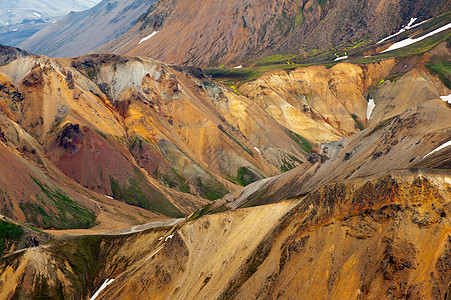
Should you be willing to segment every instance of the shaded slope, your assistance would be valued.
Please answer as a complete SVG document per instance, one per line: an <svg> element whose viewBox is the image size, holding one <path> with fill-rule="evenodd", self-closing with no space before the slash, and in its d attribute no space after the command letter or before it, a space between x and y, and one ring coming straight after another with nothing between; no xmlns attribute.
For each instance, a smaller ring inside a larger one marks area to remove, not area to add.
<svg viewBox="0 0 451 300"><path fill-rule="evenodd" d="M22 50L21 49L0 44L0 66L3 66L16 59L27 56L31 56L32 54L26 51Z"/></svg>
<svg viewBox="0 0 451 300"><path fill-rule="evenodd" d="M126 32L134 23L140 15L144 13L153 1L141 0L118 1L110 0L104 0L99 4L92 8L81 12L72 12L60 20L55 23L51 24L19 44L19 47L23 48L38 54L42 54L53 57L73 57L84 54L111 41Z"/></svg>
<svg viewBox="0 0 451 300"><path fill-rule="evenodd" d="M0 0L0 7L2 7L2 11L0 13L0 22L2 25L6 24L19 23L26 19L35 19L43 17L45 18L52 17L59 17L63 16L71 11L80 11L91 7L101 1L99 0L78 0L74 1L64 0L51 0L53 1L45 0Z"/></svg>

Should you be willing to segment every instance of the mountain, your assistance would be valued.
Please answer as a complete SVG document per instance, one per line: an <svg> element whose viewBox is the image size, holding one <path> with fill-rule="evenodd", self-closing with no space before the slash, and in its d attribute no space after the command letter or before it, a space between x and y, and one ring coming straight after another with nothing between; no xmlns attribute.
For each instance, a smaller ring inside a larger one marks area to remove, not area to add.
<svg viewBox="0 0 451 300"><path fill-rule="evenodd" d="M11 46L16 46L34 34L48 25L55 20L49 19L35 19L31 20L27 19L20 23L8 25L0 26L0 43Z"/></svg>
<svg viewBox="0 0 451 300"><path fill-rule="evenodd" d="M286 55L290 57L299 53L307 55L329 52L333 53L344 49L373 43L397 31L409 23L412 17L419 22L435 16L450 9L449 1L437 0L432 1L388 0L384 1L374 0L361 2L341 0L335 1L292 1L276 1L272 0L258 1L251 0L226 2L222 1L185 1L163 0L152 5L144 16L126 33L114 41L96 50L97 53L105 52L138 56L148 56L171 64L199 66L200 67L237 66L270 56Z"/></svg>
<svg viewBox="0 0 451 300"><path fill-rule="evenodd" d="M72 12L57 22L48 26L21 43L18 47L40 54L56 57L75 57L86 53L109 42L125 33L135 23L139 16L145 12L153 0L129 0L125 1L109 0L104 0L96 6L84 11L78 12Z"/></svg>
<svg viewBox="0 0 451 300"><path fill-rule="evenodd" d="M0 66L0 299L357 299L446 299L451 293L451 221L451 74L450 11L423 22L398 23L398 32L379 41L314 53L266 56L251 55L244 66L201 69L191 66L171 65L153 58L110 54L89 54L74 58L49 58L6 47L0 53L7 64ZM156 2L138 22L142 22L163 3ZM158 37L159 33L147 32L142 44ZM423 2L415 2L407 11L423 8L429 13ZM195 16L196 5L185 6L187 16ZM379 1L385 12L392 3ZM302 4L306 11L318 2ZM324 7L332 10L325 23L339 6Z"/></svg>
<svg viewBox="0 0 451 300"><path fill-rule="evenodd" d="M52 298L63 297L86 298L95 293L102 283L111 281L107 288L99 290L98 299L119 299L125 297L176 299L291 298L343 297L353 299L377 297L444 299L450 291L449 255L450 251L449 228L450 198L449 179L450 147L427 154L451 138L451 129L446 121L451 118L451 106L442 100L436 99L414 107L387 122L372 126L359 134L322 146L323 160L311 160L300 168L270 179L272 187L258 190L259 197L245 203L246 209L236 209L242 198L256 191L256 185L264 185L265 180L247 187L238 197L230 196L226 201L232 210L224 212L224 205L205 207L187 221L174 227L168 226L129 235L66 236L55 240L45 247L34 248L3 257L0 261L1 279L12 278L18 285L2 285L3 294L26 298L41 295ZM353 165L347 177L338 166L343 164ZM32 291L27 283L17 278L29 278L34 284ZM335 179L337 172L343 177ZM413 156L414 162L407 162Z"/></svg>
<svg viewBox="0 0 451 300"><path fill-rule="evenodd" d="M79 11L87 9L97 4L100 0L39 0L0 0L0 6L2 9L0 12L0 25L8 25L20 23L26 19L35 19L61 17L72 11Z"/></svg>

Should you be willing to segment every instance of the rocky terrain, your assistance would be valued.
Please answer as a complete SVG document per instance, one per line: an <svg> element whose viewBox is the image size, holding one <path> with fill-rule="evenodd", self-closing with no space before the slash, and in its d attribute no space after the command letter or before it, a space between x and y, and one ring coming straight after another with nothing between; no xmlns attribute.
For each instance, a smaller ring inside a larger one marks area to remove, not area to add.
<svg viewBox="0 0 451 300"><path fill-rule="evenodd" d="M0 44L0 66L3 66L16 59L27 56L31 56L32 54L28 52L21 49Z"/></svg>
<svg viewBox="0 0 451 300"><path fill-rule="evenodd" d="M131 55L147 56L161 60L167 63L205 67L218 67L222 65L233 67L254 62L259 58L265 58L269 61L285 56L291 59L300 53L306 57L326 52L344 56L346 51L374 43L406 26L412 18L417 18L418 22L423 21L447 11L450 7L449 1L409 1L379 0L359 2L353 1L318 1L314 0L296 1L277 1L273 0L257 1L250 0L244 1L184 1L164 0L152 5L148 10L129 31L114 41L96 50L97 53L106 52Z"/></svg>
<svg viewBox="0 0 451 300"><path fill-rule="evenodd" d="M381 43L355 50L349 57L331 62L327 56L323 62L302 63L281 60L268 65L260 61L251 67L203 69L172 65L151 58L110 54L93 54L67 59L48 58L5 47L2 53L4 65L0 67L0 299L311 299L447 299L451 293L451 130L450 37L447 12ZM161 1L155 4L136 24L162 30L140 43L148 45L169 27L187 21L196 26L196 19L189 19L198 3ZM394 14L392 2L378 2L391 18L436 14L444 3L436 2L437 11L420 1ZM353 3L318 1L299 4L304 14L318 6L329 12L322 26L340 10L347 15ZM391 51L382 52L411 36L422 41ZM176 21L168 22L182 7L187 11ZM260 3L269 12L279 6ZM291 2L277 2L287 9ZM291 44L288 38L279 49ZM346 33L358 37L358 30ZM257 12L252 5L245 9ZM356 7L355 12L367 12Z"/></svg>
<svg viewBox="0 0 451 300"><path fill-rule="evenodd" d="M148 8L155 1L141 0L131 0L125 1L109 0L105 0L97 5L89 9L83 11L70 13L60 20L46 27L19 44L18 46L22 48L38 54L42 54L53 57L74 57L84 54L101 46L117 38L127 31Z"/></svg>

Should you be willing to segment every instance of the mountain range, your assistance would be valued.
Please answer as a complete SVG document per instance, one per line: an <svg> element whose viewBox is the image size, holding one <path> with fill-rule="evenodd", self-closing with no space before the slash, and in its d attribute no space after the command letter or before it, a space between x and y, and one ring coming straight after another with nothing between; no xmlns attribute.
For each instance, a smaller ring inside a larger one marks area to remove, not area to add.
<svg viewBox="0 0 451 300"><path fill-rule="evenodd" d="M37 19L44 18L61 17L72 11L80 11L85 10L97 4L100 0L39 0L0 0L0 7L2 8L0 12L0 25L9 25L21 22L26 19Z"/></svg>
<svg viewBox="0 0 451 300"><path fill-rule="evenodd" d="M145 0L129 0L125 1L109 0L105 0L88 10L77 12L72 12L57 22L46 27L21 43L18 46L34 53L42 54L53 57L73 57L78 56L93 50L117 38L127 31L146 10L153 1Z"/></svg>
<svg viewBox="0 0 451 300"><path fill-rule="evenodd" d="M451 42L449 1L239 1L104 1L89 10L70 14L23 42L31 52L8 46L0 46L0 299L446 299L451 293L451 68Z"/></svg>

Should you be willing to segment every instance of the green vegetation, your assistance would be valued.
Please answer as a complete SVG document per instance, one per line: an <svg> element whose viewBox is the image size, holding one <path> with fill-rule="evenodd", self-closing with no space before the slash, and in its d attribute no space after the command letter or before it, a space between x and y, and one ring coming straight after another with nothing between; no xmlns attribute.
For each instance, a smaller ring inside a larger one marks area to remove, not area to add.
<svg viewBox="0 0 451 300"><path fill-rule="evenodd" d="M359 130L361 131L365 129L365 127L358 119L357 115L353 114L351 116L354 120Z"/></svg>
<svg viewBox="0 0 451 300"><path fill-rule="evenodd" d="M0 220L0 256L2 256L3 255L5 251L9 250L11 244L15 242L19 242L24 234L23 229L21 226Z"/></svg>
<svg viewBox="0 0 451 300"><path fill-rule="evenodd" d="M161 180L166 185L171 188L175 188L185 193L190 193L190 191L186 178L182 176L173 168L171 168L173 172L173 174L169 174L165 175L166 174L160 174Z"/></svg>
<svg viewBox="0 0 451 300"><path fill-rule="evenodd" d="M196 220L205 215L209 212L210 209L213 204L214 203L210 203L205 205L200 209L196 211L196 212L192 214L188 220L188 222Z"/></svg>
<svg viewBox="0 0 451 300"><path fill-rule="evenodd" d="M184 215L158 190L150 186L146 181L143 175L137 170L135 170L136 177L132 177L128 179L128 182L125 186L120 184L119 181L112 177L110 177L110 183L114 197L115 197L128 204L134 205L151 211L160 213L167 216L174 217L183 217Z"/></svg>
<svg viewBox="0 0 451 300"><path fill-rule="evenodd" d="M312 145L308 140L294 132L290 131L288 131L288 134L291 139L301 146L302 149L308 154L310 154L311 153Z"/></svg>
<svg viewBox="0 0 451 300"><path fill-rule="evenodd" d="M282 161L284 163L280 166L280 170L283 172L286 172L293 169L297 166L296 163L297 162L298 164L302 164L303 162L299 160L299 159L295 157L290 155L289 158L289 159L284 158Z"/></svg>
<svg viewBox="0 0 451 300"><path fill-rule="evenodd" d="M200 177L197 177L194 181L194 183L198 189L200 196L204 198L212 201L218 199L222 197L228 193L228 191L217 179L210 175L210 178L206 180Z"/></svg>
<svg viewBox="0 0 451 300"><path fill-rule="evenodd" d="M256 180L262 179L258 176L251 170L246 167L242 167L238 169L238 173L237 178L238 183L242 186L246 186L253 182L258 181Z"/></svg>
<svg viewBox="0 0 451 300"><path fill-rule="evenodd" d="M84 206L76 202L61 192L53 190L30 175L33 180L40 188L45 197L52 202L44 201L43 195L36 195L41 204L35 203L26 203L22 202L18 205L24 213L26 217L27 222L45 228L68 229L89 228L94 226L96 217L95 214Z"/></svg>
<svg viewBox="0 0 451 300"><path fill-rule="evenodd" d="M451 89L451 58L448 56L434 56L427 62L426 67L431 73L437 75L444 85L449 89Z"/></svg>

